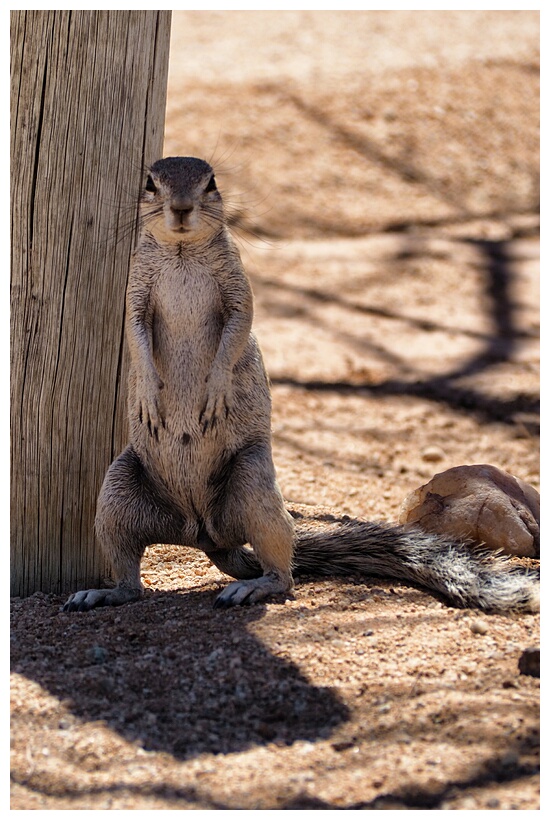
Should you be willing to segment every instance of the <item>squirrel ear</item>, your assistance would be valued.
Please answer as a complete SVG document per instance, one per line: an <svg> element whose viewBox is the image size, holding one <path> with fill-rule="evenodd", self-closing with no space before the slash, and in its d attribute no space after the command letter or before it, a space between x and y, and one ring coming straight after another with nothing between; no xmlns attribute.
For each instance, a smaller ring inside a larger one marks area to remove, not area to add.
<svg viewBox="0 0 550 820"><path fill-rule="evenodd" d="M149 174L147 178L145 189L145 190L149 192L154 193L158 190L155 184L151 175Z"/></svg>

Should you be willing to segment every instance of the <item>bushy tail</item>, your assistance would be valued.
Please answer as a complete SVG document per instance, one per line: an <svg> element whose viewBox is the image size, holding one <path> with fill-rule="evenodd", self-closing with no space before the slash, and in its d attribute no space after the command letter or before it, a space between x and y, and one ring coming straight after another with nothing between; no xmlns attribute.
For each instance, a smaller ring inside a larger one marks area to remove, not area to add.
<svg viewBox="0 0 550 820"><path fill-rule="evenodd" d="M400 580L442 594L450 604L496 612L520 611L534 612L540 609L539 574L537 570L517 566L508 558L474 545L400 526L339 518L333 515L307 515L295 514L297 534L293 571L294 576L307 575L319 577L330 577L354 574ZM257 577L262 574L261 566L251 549L241 549L208 551L208 555L220 569L238 579Z"/></svg>
<svg viewBox="0 0 550 820"><path fill-rule="evenodd" d="M518 566L505 557L483 548L421 531L387 524L355 521L341 521L319 532L298 531L294 568L294 575L330 576L352 574L372 575L410 582L441 594L454 606L478 608L489 611L538 611L540 604L539 571Z"/></svg>

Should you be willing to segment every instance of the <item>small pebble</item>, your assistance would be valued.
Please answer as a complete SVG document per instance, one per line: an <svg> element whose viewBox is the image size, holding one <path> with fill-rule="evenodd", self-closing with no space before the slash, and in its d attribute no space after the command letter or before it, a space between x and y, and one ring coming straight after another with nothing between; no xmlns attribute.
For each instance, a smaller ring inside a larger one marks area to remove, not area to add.
<svg viewBox="0 0 550 820"><path fill-rule="evenodd" d="M446 456L445 452L441 448L434 446L427 447L421 452L421 456L424 461L431 462L438 462L444 460Z"/></svg>
<svg viewBox="0 0 550 820"><path fill-rule="evenodd" d="M88 660L92 663L97 664L101 664L105 663L108 657L107 651L103 647L95 645L86 652Z"/></svg>
<svg viewBox="0 0 550 820"><path fill-rule="evenodd" d="M486 622L480 619L475 619L470 625L470 630L475 634L486 635L489 629L489 628Z"/></svg>

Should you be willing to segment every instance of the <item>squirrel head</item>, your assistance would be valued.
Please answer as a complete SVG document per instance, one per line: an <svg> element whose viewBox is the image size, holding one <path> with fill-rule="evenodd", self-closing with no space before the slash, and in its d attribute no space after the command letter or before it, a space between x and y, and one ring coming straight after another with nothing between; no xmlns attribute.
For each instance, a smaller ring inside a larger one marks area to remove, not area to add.
<svg viewBox="0 0 550 820"><path fill-rule="evenodd" d="M162 241L180 242L188 240L195 241L199 236L205 236L218 232L224 221L223 206L221 196L217 188L213 169L206 161L191 157L170 157L156 161L150 168L145 186L140 199L140 214L143 228Z"/></svg>

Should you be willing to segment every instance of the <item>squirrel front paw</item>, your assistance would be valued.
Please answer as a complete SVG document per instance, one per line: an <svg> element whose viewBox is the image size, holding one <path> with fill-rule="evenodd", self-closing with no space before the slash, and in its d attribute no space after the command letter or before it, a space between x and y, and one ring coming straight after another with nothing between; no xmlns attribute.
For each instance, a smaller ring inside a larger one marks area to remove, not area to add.
<svg viewBox="0 0 550 820"><path fill-rule="evenodd" d="M219 420L227 418L231 410L232 404L232 388L231 381L226 378L216 376L211 374L208 379L206 397L199 419L199 422L204 436L208 430L213 428Z"/></svg>
<svg viewBox="0 0 550 820"><path fill-rule="evenodd" d="M165 417L161 399L160 392L164 385L160 378L157 375L155 378L138 380L137 389L137 412L140 423L146 425L150 435L158 439L159 428L165 428Z"/></svg>

